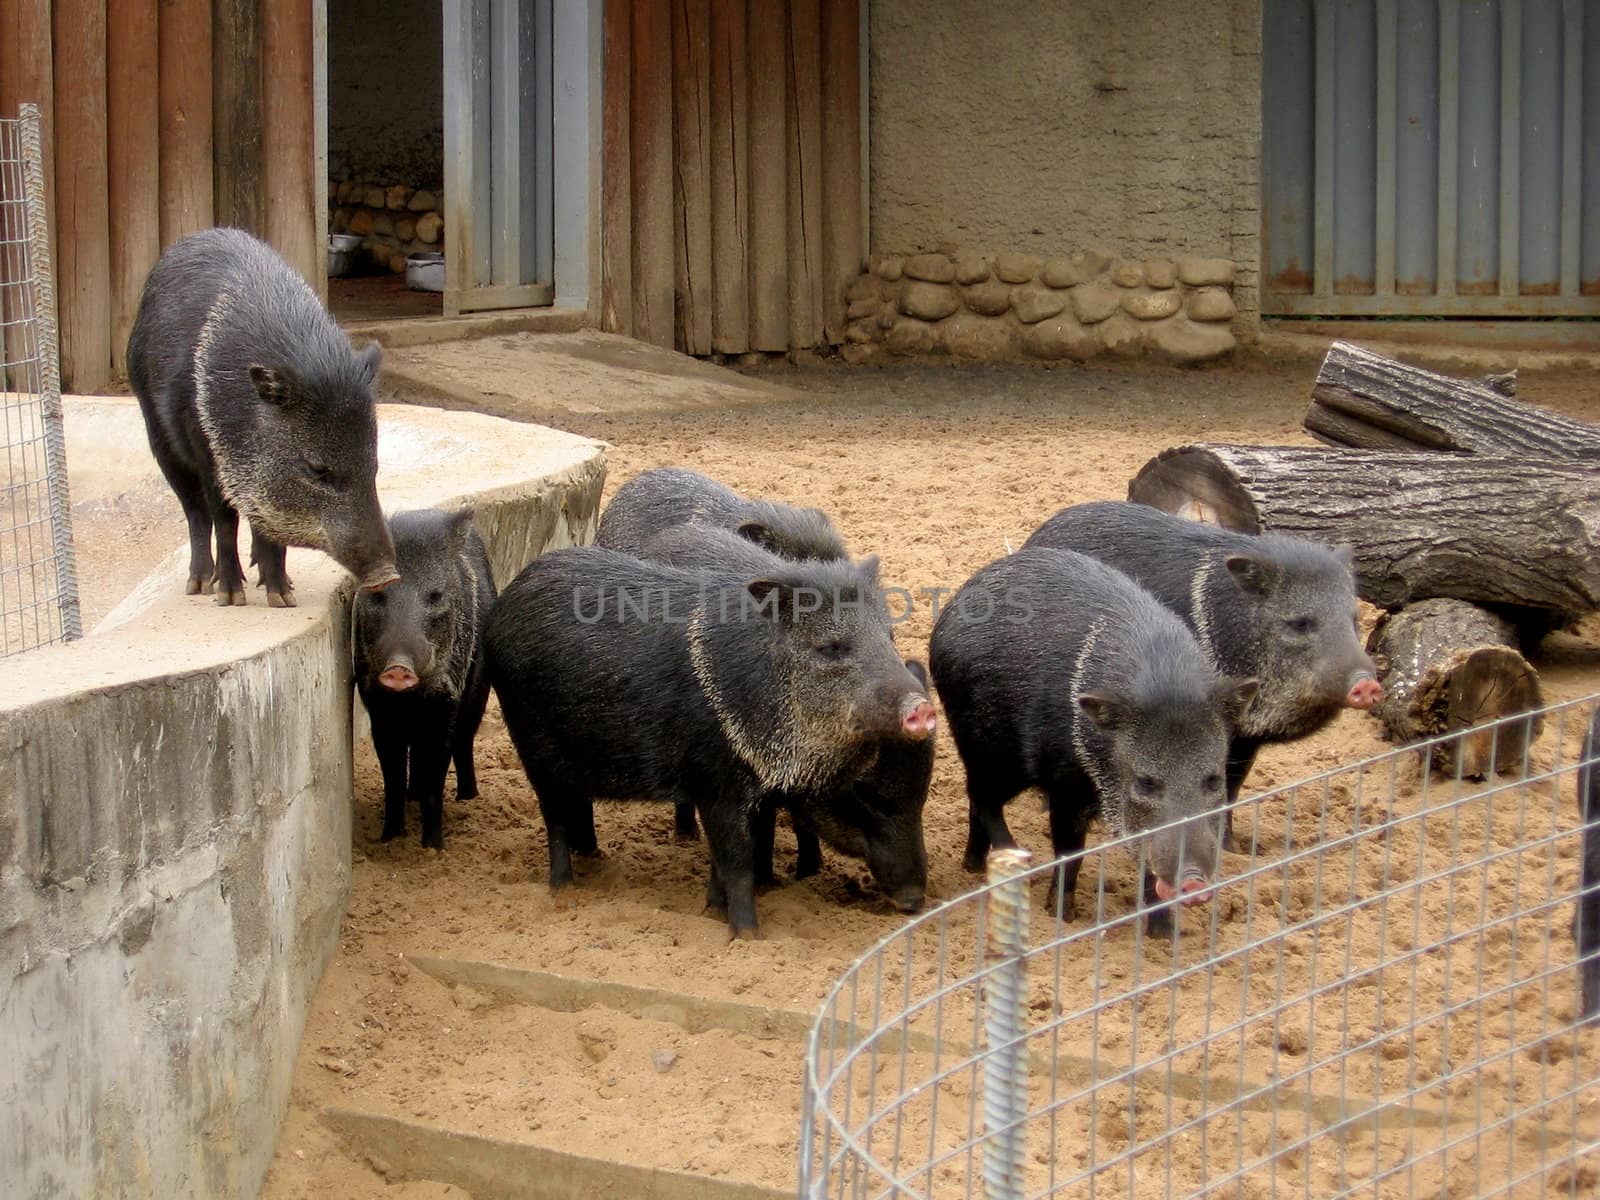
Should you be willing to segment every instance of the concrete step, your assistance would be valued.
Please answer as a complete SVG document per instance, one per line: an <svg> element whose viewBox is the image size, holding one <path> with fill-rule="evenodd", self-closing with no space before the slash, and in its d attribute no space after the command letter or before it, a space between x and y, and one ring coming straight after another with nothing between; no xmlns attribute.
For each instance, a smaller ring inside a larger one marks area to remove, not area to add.
<svg viewBox="0 0 1600 1200"><path fill-rule="evenodd" d="M379 1166L390 1183L426 1179L460 1188L479 1200L792 1200L794 1189L763 1186L689 1172L640 1166L563 1151L528 1141L475 1135L434 1124L414 1122L355 1109L334 1108L324 1113L326 1123L353 1148Z"/></svg>

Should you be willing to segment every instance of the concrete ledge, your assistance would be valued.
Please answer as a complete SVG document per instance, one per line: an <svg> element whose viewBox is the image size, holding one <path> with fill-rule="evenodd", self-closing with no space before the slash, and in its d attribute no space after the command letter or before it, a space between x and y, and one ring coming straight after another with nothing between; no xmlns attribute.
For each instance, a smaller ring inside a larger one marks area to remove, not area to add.
<svg viewBox="0 0 1600 1200"><path fill-rule="evenodd" d="M0 1061L0 1194L37 1198L94 1195L235 1197L256 1195L283 1115L307 1001L336 945L350 883L352 706L348 643L350 579L315 551L290 551L298 609L230 608L181 594L187 550L177 550L85 640L0 661L0 1026L8 1035ZM473 502L500 584L539 551L592 539L605 471L600 443L481 415L381 405L379 487L386 511ZM123 451L132 470L151 469L142 421L132 401L100 400L73 415Z"/></svg>
<svg viewBox="0 0 1600 1200"><path fill-rule="evenodd" d="M534 308L452 317L433 316L344 322L343 327L354 342L375 340L386 348L412 347L523 332L554 333L572 333L590 324L588 311L582 309L566 308Z"/></svg>

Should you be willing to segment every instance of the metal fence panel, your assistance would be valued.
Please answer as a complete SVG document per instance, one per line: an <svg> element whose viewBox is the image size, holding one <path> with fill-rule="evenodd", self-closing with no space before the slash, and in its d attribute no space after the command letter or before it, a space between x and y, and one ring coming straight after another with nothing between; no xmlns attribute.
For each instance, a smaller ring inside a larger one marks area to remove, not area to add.
<svg viewBox="0 0 1600 1200"><path fill-rule="evenodd" d="M852 966L827 999L808 1043L799 1172L802 1197L1027 1200L1046 1197L1410 1198L1595 1196L1600 1178L1600 930L1575 945L1579 908L1600 918L1600 800L1596 700L1594 696L1500 723L1525 724L1522 755L1475 781L1443 770L1472 730L1333 770L1240 803L1266 849L1221 881L1210 904L1180 916L1178 938L1151 939L1140 917L1138 839L1118 839L1082 852L1075 915L1062 909L1062 861L1028 870L991 856L991 884L909 923Z"/></svg>
<svg viewBox="0 0 1600 1200"><path fill-rule="evenodd" d="M29 103L17 119L0 119L0 425L4 434L4 472L0 479L0 657L81 636L65 459L53 278L49 252L39 111Z"/></svg>
<svg viewBox="0 0 1600 1200"><path fill-rule="evenodd" d="M1263 12L1263 225L1267 281L1262 311L1269 315L1432 315L1485 317L1600 315L1600 0L1269 0Z"/></svg>

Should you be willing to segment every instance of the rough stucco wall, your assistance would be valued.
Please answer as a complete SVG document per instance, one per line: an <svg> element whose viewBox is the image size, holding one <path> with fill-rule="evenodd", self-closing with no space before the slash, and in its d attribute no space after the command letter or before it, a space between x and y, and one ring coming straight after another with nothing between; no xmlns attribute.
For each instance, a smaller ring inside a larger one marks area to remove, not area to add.
<svg viewBox="0 0 1600 1200"><path fill-rule="evenodd" d="M439 188L442 184L443 138L443 101L442 0L338 0L328 6L328 157L331 178L357 177L384 184L403 182L416 187Z"/></svg>
<svg viewBox="0 0 1600 1200"><path fill-rule="evenodd" d="M898 254L954 245L967 250L1060 256L1094 244L1133 258L1190 254L1230 257L1240 266L1233 296L1242 313L1256 312L1259 253L1260 0L1161 0L1131 5L1115 0L1075 0L1071 4L995 5L992 0L874 0L870 7L871 137L871 248L875 253Z"/></svg>

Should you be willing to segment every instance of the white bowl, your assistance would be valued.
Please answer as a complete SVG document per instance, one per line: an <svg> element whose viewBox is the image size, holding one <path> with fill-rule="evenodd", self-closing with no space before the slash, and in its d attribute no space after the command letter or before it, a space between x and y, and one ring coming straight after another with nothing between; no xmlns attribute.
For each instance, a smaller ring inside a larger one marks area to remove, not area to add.
<svg viewBox="0 0 1600 1200"><path fill-rule="evenodd" d="M361 235L348 233L334 233L329 235L329 248L333 251L349 252L358 249L362 244L364 239Z"/></svg>
<svg viewBox="0 0 1600 1200"><path fill-rule="evenodd" d="M445 267L443 253L429 252L408 256L406 264L405 278L408 288L433 292L443 292L445 284Z"/></svg>

